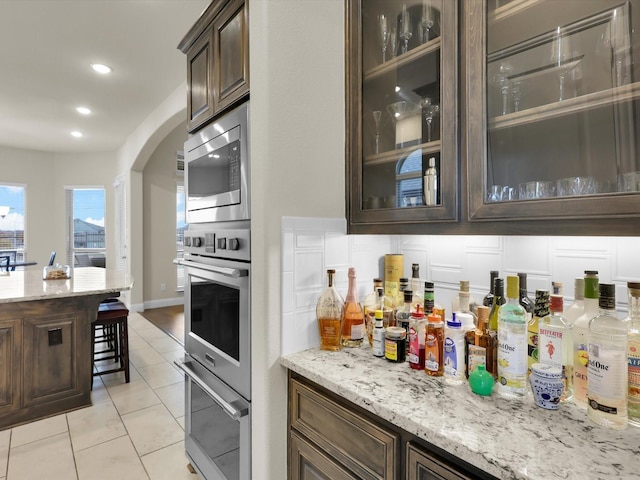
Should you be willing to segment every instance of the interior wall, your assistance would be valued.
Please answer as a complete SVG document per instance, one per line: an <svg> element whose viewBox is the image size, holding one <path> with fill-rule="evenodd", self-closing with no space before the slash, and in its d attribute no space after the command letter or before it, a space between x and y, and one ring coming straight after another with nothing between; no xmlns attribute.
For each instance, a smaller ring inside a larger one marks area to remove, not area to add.
<svg viewBox="0 0 640 480"><path fill-rule="evenodd" d="M286 421L287 394L286 370L279 365L281 329L280 325L281 217L286 215L344 217L344 136L344 2L340 0L252 0L249 8L251 47L250 67L251 75L251 93L252 271L252 408L253 479L286 479L287 452Z"/></svg>
<svg viewBox="0 0 640 480"><path fill-rule="evenodd" d="M176 151L181 150L188 136L184 125L180 124L164 138L150 156L144 167L143 174L143 209L144 213L143 228L143 296L145 309L182 303L182 292L177 292L176 266L171 262L176 256L176 187L178 182L183 182L184 177L176 175Z"/></svg>

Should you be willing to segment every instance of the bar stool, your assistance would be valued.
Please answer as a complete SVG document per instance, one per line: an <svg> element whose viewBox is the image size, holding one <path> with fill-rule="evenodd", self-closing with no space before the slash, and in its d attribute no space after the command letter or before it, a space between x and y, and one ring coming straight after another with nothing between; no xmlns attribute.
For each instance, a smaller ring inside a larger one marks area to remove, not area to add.
<svg viewBox="0 0 640 480"><path fill-rule="evenodd" d="M112 359L116 362L119 362L119 367L92 373L96 376L125 371L125 383L130 383L129 355L128 340L128 326L127 321L129 311L123 303L116 299L109 299L100 303L96 320L92 323L91 334L91 352L93 365L97 361L108 360ZM96 351L96 344L106 344L105 350ZM96 358L96 356L108 353L110 355Z"/></svg>

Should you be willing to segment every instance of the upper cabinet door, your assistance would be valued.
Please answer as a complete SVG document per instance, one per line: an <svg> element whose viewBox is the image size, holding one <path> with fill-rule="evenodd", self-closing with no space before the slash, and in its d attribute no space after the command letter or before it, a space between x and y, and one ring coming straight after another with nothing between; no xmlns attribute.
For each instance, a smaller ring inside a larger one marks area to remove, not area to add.
<svg viewBox="0 0 640 480"><path fill-rule="evenodd" d="M214 107L212 59L213 51L213 38L211 30L207 30L197 40L187 53L187 125L188 131L192 131L212 117L214 111Z"/></svg>
<svg viewBox="0 0 640 480"><path fill-rule="evenodd" d="M214 36L215 56L213 61L214 69L214 88L216 111L220 111L241 98L249 92L249 47L248 14L247 5L244 0L234 0L224 7L214 22Z"/></svg>
<svg viewBox="0 0 640 480"><path fill-rule="evenodd" d="M458 2L449 0L347 0L346 88L347 102L347 205L350 233L376 231L388 231L391 223L413 224L456 221L459 215L458 142Z"/></svg>
<svg viewBox="0 0 640 480"><path fill-rule="evenodd" d="M612 234L637 233L637 217L640 211L640 165L638 140L640 120L640 63L633 60L639 50L640 0L464 0L466 60L466 154L468 161L469 221L522 220L571 220L559 232L570 233L572 223L585 225L596 218L608 221L636 216L627 229L623 225ZM593 234L607 233L601 231L591 222Z"/></svg>

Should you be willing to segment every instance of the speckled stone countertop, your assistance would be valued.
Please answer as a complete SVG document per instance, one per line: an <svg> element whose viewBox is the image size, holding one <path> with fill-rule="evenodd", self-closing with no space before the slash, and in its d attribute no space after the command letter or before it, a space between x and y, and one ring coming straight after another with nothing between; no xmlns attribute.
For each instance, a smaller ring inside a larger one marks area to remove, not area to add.
<svg viewBox="0 0 640 480"><path fill-rule="evenodd" d="M586 411L573 404L562 404L555 412L536 407L531 395L521 400L508 401L494 392L489 398L473 394L468 385L454 386L447 384L443 378L428 377L424 372L411 369L408 363L396 364L373 356L367 343L364 347L333 352L312 349L281 357L282 365L426 441L499 478L508 479L583 479L640 478L640 428L630 427L622 431L607 430L592 423L587 417Z"/></svg>
<svg viewBox="0 0 640 480"><path fill-rule="evenodd" d="M124 273L99 267L84 267L71 270L71 279L51 280L42 280L42 268L30 268L23 271L14 271L7 275L0 276L0 303L42 300L46 299L108 293L113 293L130 289L133 284L131 277Z"/></svg>

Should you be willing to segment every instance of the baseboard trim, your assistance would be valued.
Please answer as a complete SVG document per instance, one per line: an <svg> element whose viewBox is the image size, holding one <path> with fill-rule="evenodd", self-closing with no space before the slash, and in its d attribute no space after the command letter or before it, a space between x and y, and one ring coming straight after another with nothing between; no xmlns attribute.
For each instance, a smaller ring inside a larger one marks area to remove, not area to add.
<svg viewBox="0 0 640 480"><path fill-rule="evenodd" d="M158 308L173 306L179 305L183 305L184 301L184 297L180 296L180 297L169 298L165 299L154 300L144 301L142 308L141 312L147 309Z"/></svg>

